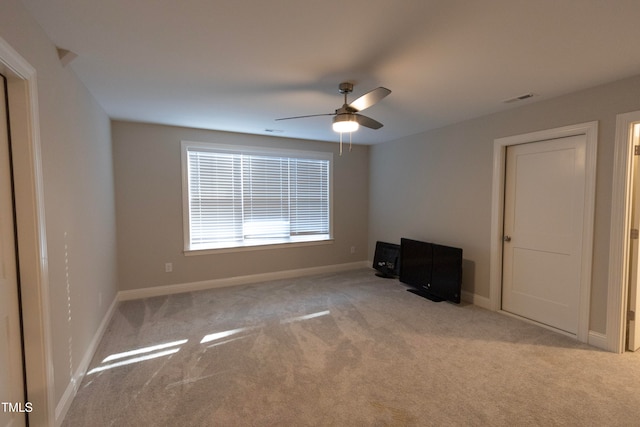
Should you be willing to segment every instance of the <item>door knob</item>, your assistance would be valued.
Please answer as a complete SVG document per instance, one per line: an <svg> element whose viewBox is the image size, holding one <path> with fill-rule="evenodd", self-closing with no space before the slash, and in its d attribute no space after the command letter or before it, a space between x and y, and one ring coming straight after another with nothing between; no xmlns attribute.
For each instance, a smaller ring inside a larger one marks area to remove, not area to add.
<svg viewBox="0 0 640 427"><path fill-rule="evenodd" d="M511 236L507 235L506 234L503 238L503 241L506 242L510 242L511 240Z"/></svg>

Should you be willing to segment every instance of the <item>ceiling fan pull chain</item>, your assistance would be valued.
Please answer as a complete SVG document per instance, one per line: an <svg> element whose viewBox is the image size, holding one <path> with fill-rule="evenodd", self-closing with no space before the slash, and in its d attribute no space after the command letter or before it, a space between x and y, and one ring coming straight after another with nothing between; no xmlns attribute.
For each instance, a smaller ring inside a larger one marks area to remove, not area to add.
<svg viewBox="0 0 640 427"><path fill-rule="evenodd" d="M343 146L342 135L343 135L341 131L340 133L340 146L339 155L342 156Z"/></svg>
<svg viewBox="0 0 640 427"><path fill-rule="evenodd" d="M352 133L349 133L350 139L349 152L353 151L352 150Z"/></svg>

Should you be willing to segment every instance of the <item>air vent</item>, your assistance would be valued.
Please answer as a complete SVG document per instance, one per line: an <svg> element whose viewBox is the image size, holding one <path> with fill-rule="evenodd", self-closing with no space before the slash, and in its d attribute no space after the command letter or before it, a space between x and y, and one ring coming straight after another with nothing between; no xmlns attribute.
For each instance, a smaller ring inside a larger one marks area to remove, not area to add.
<svg viewBox="0 0 640 427"><path fill-rule="evenodd" d="M521 101L532 97L535 96L533 93L528 93L512 98L502 101L505 103L511 103Z"/></svg>

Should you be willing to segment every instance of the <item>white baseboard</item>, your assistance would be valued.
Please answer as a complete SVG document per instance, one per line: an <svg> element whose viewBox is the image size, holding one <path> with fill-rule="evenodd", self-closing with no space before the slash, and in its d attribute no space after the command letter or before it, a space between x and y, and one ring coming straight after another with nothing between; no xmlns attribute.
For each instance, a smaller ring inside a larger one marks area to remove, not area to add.
<svg viewBox="0 0 640 427"><path fill-rule="evenodd" d="M132 290L120 291L118 294L118 301L124 301L159 296L225 287L255 283L266 281L286 279L312 275L346 271L355 269L368 267L370 265L368 261L360 261L358 262L315 267L241 276L186 283L145 288Z"/></svg>
<svg viewBox="0 0 640 427"><path fill-rule="evenodd" d="M466 291L462 291L461 299L466 302L473 304L484 309L491 310L491 302L489 298L485 297Z"/></svg>
<svg viewBox="0 0 640 427"><path fill-rule="evenodd" d="M604 350L611 351L608 347L607 335L597 332L593 331L589 331L588 336L588 344L590 345Z"/></svg>
<svg viewBox="0 0 640 427"><path fill-rule="evenodd" d="M75 370L63 395L57 404L55 410L55 421L57 427L61 425L71 404L86 373L90 363L112 317L117 306L118 301L117 296L112 302L101 322L84 355L84 356Z"/></svg>

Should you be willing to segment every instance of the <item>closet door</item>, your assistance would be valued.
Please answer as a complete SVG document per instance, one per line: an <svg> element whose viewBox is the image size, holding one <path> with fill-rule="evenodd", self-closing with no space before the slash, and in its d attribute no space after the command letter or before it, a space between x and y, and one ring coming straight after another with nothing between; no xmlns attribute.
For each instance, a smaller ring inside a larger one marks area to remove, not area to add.
<svg viewBox="0 0 640 427"><path fill-rule="evenodd" d="M573 334L577 334L579 318L582 250L585 192L586 135L574 136L516 145L507 147L504 218L502 310Z"/></svg>

